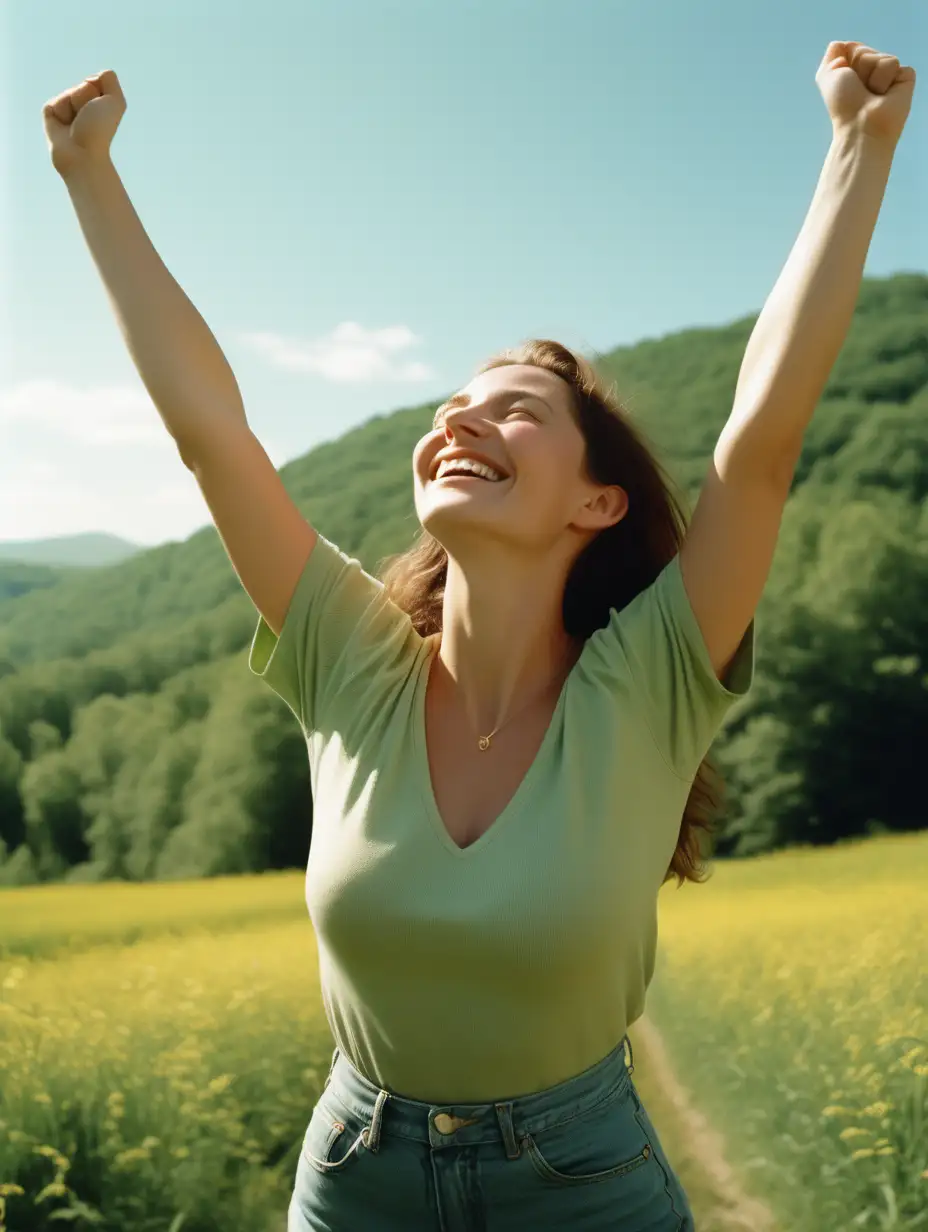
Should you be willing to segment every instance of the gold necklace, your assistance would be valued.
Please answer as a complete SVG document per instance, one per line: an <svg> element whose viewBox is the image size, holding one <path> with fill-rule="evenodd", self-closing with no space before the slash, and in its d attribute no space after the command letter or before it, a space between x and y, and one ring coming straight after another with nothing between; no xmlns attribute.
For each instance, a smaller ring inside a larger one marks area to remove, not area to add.
<svg viewBox="0 0 928 1232"><path fill-rule="evenodd" d="M527 708L531 703L527 703L524 707L520 708L516 713L499 725L489 734L482 736L478 736L477 746L480 751L485 751L490 748L490 744L492 737L496 735L498 731L515 717ZM560 688L563 688L565 678L561 676ZM571 668L576 660L574 657L573 662L568 659ZM540 700L544 695L544 690L539 696L536 700ZM554 677L547 687L549 687L557 677ZM439 652L436 650L436 658ZM570 668L568 668L568 676Z"/></svg>
<svg viewBox="0 0 928 1232"><path fill-rule="evenodd" d="M515 715L511 716L490 733L487 735L478 737L478 749L485 752L490 746L490 741L495 734L513 718L524 711L531 703L527 703L526 705L518 710ZM544 695L544 690L539 696L536 700L540 700ZM551 688L551 681L546 688ZM563 679L560 686L563 687Z"/></svg>

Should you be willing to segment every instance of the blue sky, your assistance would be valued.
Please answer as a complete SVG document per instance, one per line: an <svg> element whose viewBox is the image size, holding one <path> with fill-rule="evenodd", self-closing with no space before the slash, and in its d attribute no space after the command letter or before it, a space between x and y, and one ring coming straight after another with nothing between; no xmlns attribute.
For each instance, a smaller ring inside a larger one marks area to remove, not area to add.
<svg viewBox="0 0 928 1232"><path fill-rule="evenodd" d="M3 107L0 339L0 540L106 530L146 544L184 538L209 520L208 510L158 417L123 343L64 186L51 166L40 116L45 101L101 69L116 69L128 101L112 156L153 244L212 329L236 373L251 424L277 465L379 413L441 397L466 383L483 356L528 336L551 336L587 352L756 313L774 285L807 211L829 142L830 124L813 77L829 39L856 39L897 55L921 74L865 269L870 276L927 269L928 7L920 0L700 0L469 0L282 0L261 6L230 0L48 5L0 0Z"/></svg>

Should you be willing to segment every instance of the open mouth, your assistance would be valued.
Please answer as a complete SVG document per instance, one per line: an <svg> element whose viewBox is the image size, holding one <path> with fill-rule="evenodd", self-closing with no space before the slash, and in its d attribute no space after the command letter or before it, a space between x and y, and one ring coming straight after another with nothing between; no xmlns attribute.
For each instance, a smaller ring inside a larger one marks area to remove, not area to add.
<svg viewBox="0 0 928 1232"><path fill-rule="evenodd" d="M508 486L508 477L497 480L474 474L453 473L448 475L437 477L430 482L439 487L457 487L466 490L478 487L483 488L504 488Z"/></svg>
<svg viewBox="0 0 928 1232"><path fill-rule="evenodd" d="M441 482L464 481L468 482L475 481L486 483L499 483L504 481L491 479L485 476L472 473L453 473L436 478L433 482Z"/></svg>
<svg viewBox="0 0 928 1232"><path fill-rule="evenodd" d="M456 480L475 480L487 483L501 483L510 477L495 467L475 460L467 459L457 459L440 463L435 474L432 479L433 482L442 482Z"/></svg>

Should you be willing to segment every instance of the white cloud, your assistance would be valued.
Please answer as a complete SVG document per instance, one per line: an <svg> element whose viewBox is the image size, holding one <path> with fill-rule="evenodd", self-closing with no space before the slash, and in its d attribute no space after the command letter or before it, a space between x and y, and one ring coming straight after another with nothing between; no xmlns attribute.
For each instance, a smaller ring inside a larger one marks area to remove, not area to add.
<svg viewBox="0 0 928 1232"><path fill-rule="evenodd" d="M50 431L76 441L103 446L133 444L174 448L173 443L146 391L132 386L112 386L99 388L79 389L51 379L38 379L21 382L0 392L0 426L6 429L15 428L18 435L40 432L44 437Z"/></svg>
<svg viewBox="0 0 928 1232"><path fill-rule="evenodd" d="M212 519L195 479L181 462L175 445L145 389L117 386L79 389L54 380L36 378L0 390L0 540L41 538L87 531L108 531L143 544L184 539ZM261 440L275 467L286 461L281 445L265 436Z"/></svg>
<svg viewBox="0 0 928 1232"><path fill-rule="evenodd" d="M0 389L0 539L23 539L104 530L144 544L184 538L210 521L210 513L193 476L183 467L174 444L142 382L81 389L55 379L33 379ZM408 354L422 340L404 325L371 330L347 320L320 338L299 343L272 332L245 332L240 338L276 369L317 374L336 384L423 382L435 378L432 368ZM262 442L275 467L287 460L282 446L262 435Z"/></svg>
<svg viewBox="0 0 928 1232"><path fill-rule="evenodd" d="M91 531L106 531L146 545L185 538L210 521L210 512L195 481L176 456L137 447L108 450L72 444L56 451L56 462L31 458L20 449L0 459L0 540L42 538Z"/></svg>
<svg viewBox="0 0 928 1232"><path fill-rule="evenodd" d="M337 325L330 334L305 342L292 342L278 334L267 332L247 332L239 335L241 341L250 346L276 367L290 371L313 372L334 383L391 382L420 382L432 379L435 374L429 366L421 361L403 358L402 353L422 340L407 327L402 325L369 330L351 320Z"/></svg>
<svg viewBox="0 0 928 1232"><path fill-rule="evenodd" d="M35 379L0 389L0 539L26 539L104 530L144 544L184 538L209 520L210 514L193 476L187 471L146 390L124 385L81 389L53 379ZM161 493L170 489L173 498L166 501Z"/></svg>

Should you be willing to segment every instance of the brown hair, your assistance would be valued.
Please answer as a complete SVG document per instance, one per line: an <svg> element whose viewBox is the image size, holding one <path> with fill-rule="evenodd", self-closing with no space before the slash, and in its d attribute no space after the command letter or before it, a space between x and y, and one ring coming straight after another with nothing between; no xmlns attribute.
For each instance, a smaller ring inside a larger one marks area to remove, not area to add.
<svg viewBox="0 0 928 1232"><path fill-rule="evenodd" d="M564 626L569 635L585 639L609 622L611 609L621 610L653 581L679 551L686 526L685 501L613 390L606 388L590 362L554 340L534 339L494 356L477 369L477 373L508 365L529 364L554 372L571 386L576 420L586 443L585 460L588 477L595 483L621 486L629 496L626 517L602 531L579 553L568 576L563 599ZM409 617L422 637L441 631L447 558L444 548L423 528L412 548L385 559L380 573L386 593ZM713 759L706 757L697 771L684 811L677 846L663 882L677 876L679 888L687 880L700 883L709 877L702 863L699 830L711 833L712 818L722 803L724 784Z"/></svg>

